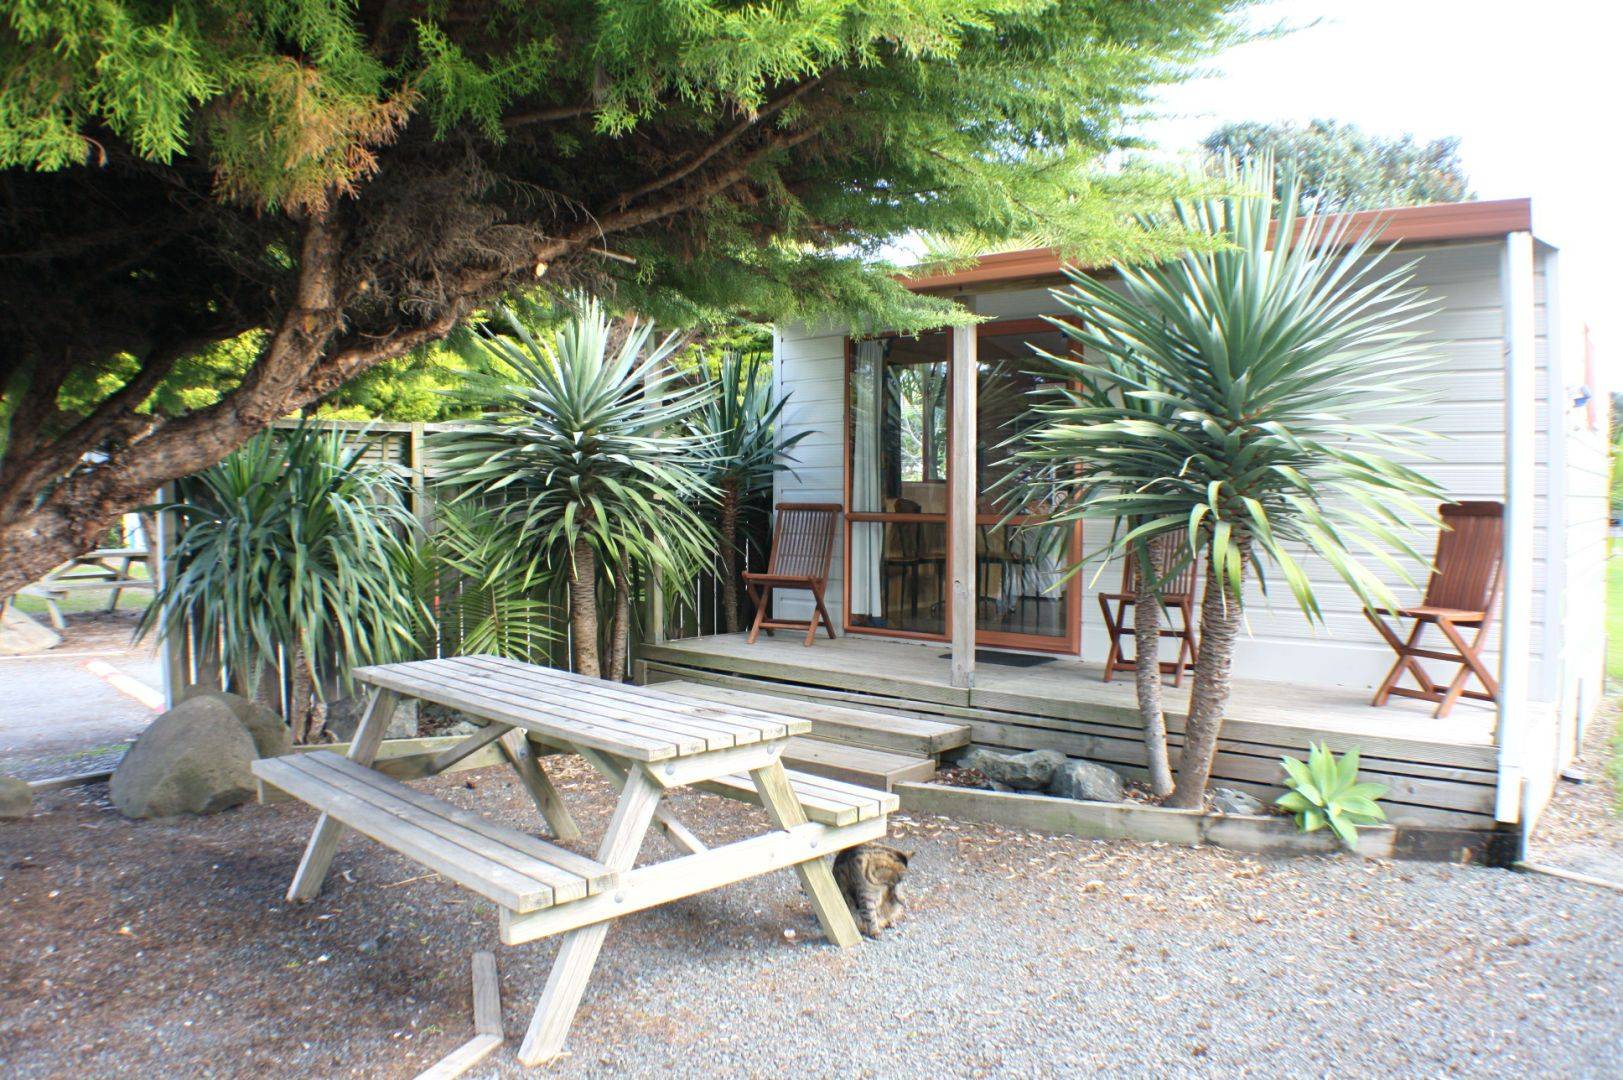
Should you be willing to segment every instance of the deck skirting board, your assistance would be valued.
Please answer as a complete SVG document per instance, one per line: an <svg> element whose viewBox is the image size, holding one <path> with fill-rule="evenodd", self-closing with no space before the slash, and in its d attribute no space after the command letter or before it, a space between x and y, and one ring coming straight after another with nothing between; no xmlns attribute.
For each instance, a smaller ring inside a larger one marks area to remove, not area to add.
<svg viewBox="0 0 1623 1080"><path fill-rule="evenodd" d="M1050 749L1110 765L1132 778L1146 775L1137 710L1086 698L974 691L964 696L974 704L912 697L914 682L884 683L876 677L854 680L836 665L819 666L817 656L808 656L802 665L709 653L690 647L662 646L642 650L641 676L651 680L679 678L750 691L885 711L918 718L969 723L975 744L1011 750ZM1497 749L1489 746L1318 730L1307 717L1301 724L1235 719L1226 720L1211 781L1270 800L1282 792L1280 756L1305 757L1310 744L1323 742L1338 753L1357 748L1361 757L1361 777L1388 785L1384 806L1393 824L1412 827L1477 830L1493 829ZM1175 756L1182 743L1183 716L1168 713L1169 745Z"/></svg>

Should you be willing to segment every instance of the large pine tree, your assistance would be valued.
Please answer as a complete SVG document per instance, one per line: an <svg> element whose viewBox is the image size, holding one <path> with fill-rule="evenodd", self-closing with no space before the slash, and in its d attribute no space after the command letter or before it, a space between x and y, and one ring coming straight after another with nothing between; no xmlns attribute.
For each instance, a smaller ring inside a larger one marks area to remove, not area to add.
<svg viewBox="0 0 1623 1080"><path fill-rule="evenodd" d="M586 286L664 320L693 321L740 309L766 318L867 317L905 328L941 322L947 303L905 294L874 256L914 230L996 236L1042 233L1081 256L1125 258L1158 250L1126 222L1126 211L1161 193L1137 177L1099 178L1092 166L1119 144L1148 91L1232 36L1236 0L800 0L768 5L722 0L13 0L0 18L0 546L0 597L97 539L110 520L166 482L215 462L272 420L319 400L355 375L447 335L468 312L506 292ZM222 342L255 355L239 385L199 408L153 408L154 391ZM102 387L90 403L63 388Z"/></svg>

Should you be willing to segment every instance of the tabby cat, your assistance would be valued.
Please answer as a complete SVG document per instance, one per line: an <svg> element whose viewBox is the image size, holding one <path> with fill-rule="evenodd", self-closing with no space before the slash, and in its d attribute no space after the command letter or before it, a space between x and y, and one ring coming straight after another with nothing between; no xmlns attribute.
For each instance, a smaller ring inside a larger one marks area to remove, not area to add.
<svg viewBox="0 0 1623 1080"><path fill-rule="evenodd" d="M854 915L862 934L876 938L881 930L894 926L900 921L903 905L900 883L907 870L909 854L881 843L865 843L840 852L834 862L834 876Z"/></svg>

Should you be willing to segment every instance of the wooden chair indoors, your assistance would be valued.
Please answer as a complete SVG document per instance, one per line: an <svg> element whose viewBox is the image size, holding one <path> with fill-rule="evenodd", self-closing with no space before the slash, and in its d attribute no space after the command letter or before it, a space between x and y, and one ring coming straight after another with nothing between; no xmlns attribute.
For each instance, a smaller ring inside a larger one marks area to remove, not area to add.
<svg viewBox="0 0 1623 1080"><path fill-rule="evenodd" d="M1366 609L1366 616L1397 654L1397 659L1376 692L1371 705L1383 706L1393 694L1437 703L1436 718L1446 717L1460 697L1492 702L1497 700L1498 684L1480 656L1493 622L1501 581L1503 538L1503 504L1491 501L1445 504L1438 509L1444 525L1439 535L1434 564L1421 604L1407 609ZM1432 680L1420 660L1457 665L1457 671L1445 688ZM1419 640L1426 625L1435 625L1452 651L1419 646ZM1419 688L1398 686L1405 672L1412 675ZM1401 620L1412 620L1408 636L1401 636ZM1474 674L1483 689L1466 689ZM1387 620L1400 620L1397 631Z"/></svg>
<svg viewBox="0 0 1623 1080"><path fill-rule="evenodd" d="M748 643L755 644L761 630L792 629L806 631L805 645L813 644L820 619L831 640L837 636L824 601L836 531L844 507L838 504L784 503L776 506L776 520L767 570L763 573L743 573L743 580L757 610L748 637ZM814 609L811 619L804 622L768 618L772 593L779 588L805 589L812 593Z"/></svg>
<svg viewBox="0 0 1623 1080"><path fill-rule="evenodd" d="M1183 675L1193 670L1197 654L1194 603L1199 559L1190 559L1170 580L1164 580L1161 597L1168 616L1175 612L1179 614L1181 625L1162 625L1159 635L1176 639L1178 644L1175 660L1159 662L1162 674L1173 674L1175 686L1181 686ZM1104 667L1103 681L1110 682L1115 672L1134 672L1137 660L1123 650L1123 641L1132 642L1135 631L1128 613L1136 601L1138 578L1138 559L1125 558L1120 592L1098 594L1111 646ZM1187 549L1187 532L1182 530L1168 535L1157 561L1157 577L1164 579Z"/></svg>

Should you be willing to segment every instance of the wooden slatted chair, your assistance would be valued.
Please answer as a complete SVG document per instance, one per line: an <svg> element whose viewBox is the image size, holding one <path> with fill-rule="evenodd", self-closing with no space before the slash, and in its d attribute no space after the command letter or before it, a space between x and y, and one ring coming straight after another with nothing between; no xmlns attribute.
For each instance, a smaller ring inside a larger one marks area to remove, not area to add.
<svg viewBox="0 0 1623 1080"><path fill-rule="evenodd" d="M1159 663L1161 674L1173 674L1175 686L1180 686L1184 673L1193 671L1196 655L1194 596L1198 573L1198 557L1190 560L1172 578L1166 579L1187 547L1187 531L1181 530L1166 537L1157 564L1157 577L1164 580L1161 597L1167 611L1181 613L1181 625L1162 626L1160 636L1178 640L1177 659ZM1125 653L1122 642L1134 639L1134 629L1127 615L1136 602L1138 579L1138 558L1124 558L1122 583L1119 592L1099 594L1098 598L1111 642L1104 668L1103 680L1109 683L1116 672L1133 672L1137 661Z"/></svg>
<svg viewBox="0 0 1623 1080"><path fill-rule="evenodd" d="M776 506L776 520L768 567L765 573L746 573L742 575L756 612L747 640L752 644L756 642L761 630L792 629L806 631L805 646L813 644L820 619L831 640L837 636L824 602L836 531L843 509L840 504L784 503ZM768 618L772 591L781 588L805 589L811 592L815 610L810 620L803 622Z"/></svg>
<svg viewBox="0 0 1623 1080"><path fill-rule="evenodd" d="M1420 606L1397 609L1369 609L1364 613L1398 657L1372 699L1372 706L1384 706L1392 694L1439 703L1434 716L1446 717L1460 697L1492 702L1497 700L1498 684L1480 656L1493 622L1501 582L1503 542L1503 504L1492 500L1443 505L1438 509L1442 520L1433 568ZM1420 662L1423 658L1459 666L1446 688L1433 681ZM1453 651L1418 646L1425 626L1436 625ZM1387 619L1413 620L1411 631L1403 638ZM1398 686L1406 671L1414 677L1419 689ZM1473 674L1483 689L1466 689ZM1468 641L1461 629L1473 631Z"/></svg>

